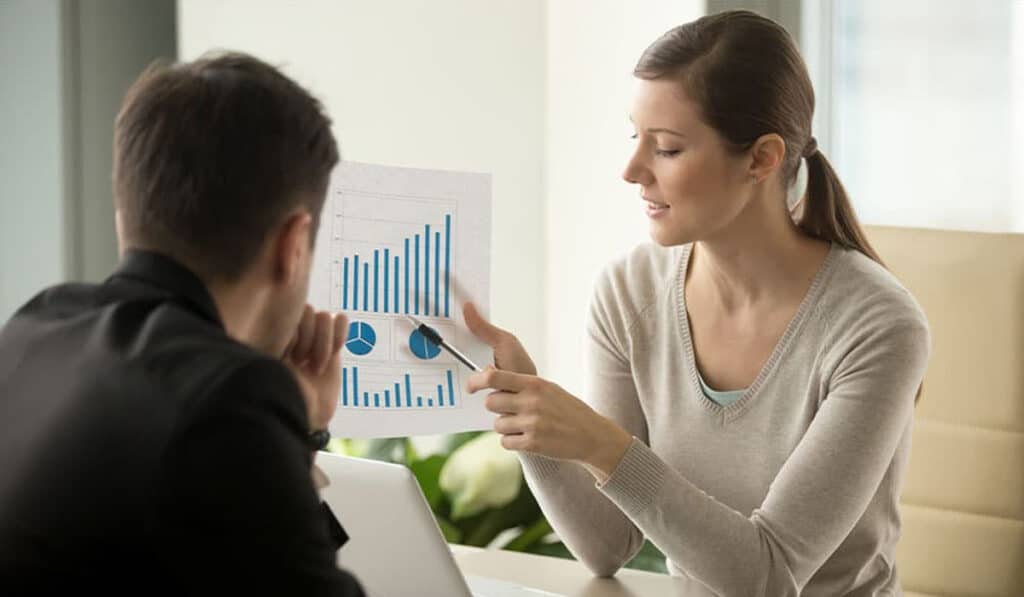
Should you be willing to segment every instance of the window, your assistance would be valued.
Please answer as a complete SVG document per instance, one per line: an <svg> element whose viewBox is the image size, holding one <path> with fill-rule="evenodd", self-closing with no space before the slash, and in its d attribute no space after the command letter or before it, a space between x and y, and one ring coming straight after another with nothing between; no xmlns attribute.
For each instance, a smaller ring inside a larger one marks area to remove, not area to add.
<svg viewBox="0 0 1024 597"><path fill-rule="evenodd" d="M815 132L823 149L836 166L864 223L872 224L1024 233L1024 0L989 0L967 3L950 0L857 0L802 1L801 40L818 96Z"/></svg>

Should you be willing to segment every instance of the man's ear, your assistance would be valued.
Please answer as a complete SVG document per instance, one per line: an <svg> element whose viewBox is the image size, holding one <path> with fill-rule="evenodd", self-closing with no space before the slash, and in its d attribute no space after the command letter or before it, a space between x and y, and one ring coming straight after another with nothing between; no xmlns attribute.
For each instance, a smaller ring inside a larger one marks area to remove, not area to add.
<svg viewBox="0 0 1024 597"><path fill-rule="evenodd" d="M755 141L750 150L751 163L750 170L751 177L758 182L763 181L780 168L784 161L786 152L785 142L779 134L770 133L761 136Z"/></svg>
<svg viewBox="0 0 1024 597"><path fill-rule="evenodd" d="M301 267L307 255L311 251L312 217L306 210L299 210L292 213L277 230L277 236L274 248L273 274L275 281L289 284L295 281L296 277L303 271Z"/></svg>

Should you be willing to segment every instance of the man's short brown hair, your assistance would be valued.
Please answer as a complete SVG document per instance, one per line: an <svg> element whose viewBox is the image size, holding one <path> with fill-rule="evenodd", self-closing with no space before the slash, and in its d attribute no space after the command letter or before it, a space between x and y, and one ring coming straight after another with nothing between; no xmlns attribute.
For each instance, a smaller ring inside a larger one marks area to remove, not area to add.
<svg viewBox="0 0 1024 597"><path fill-rule="evenodd" d="M329 120L317 99L275 68L251 56L229 52L178 65L149 67L129 89L114 127L114 190L126 246L157 251L179 259L206 279L234 280L254 261L268 233L295 207L306 207L313 216L315 233L330 174L339 157Z"/></svg>

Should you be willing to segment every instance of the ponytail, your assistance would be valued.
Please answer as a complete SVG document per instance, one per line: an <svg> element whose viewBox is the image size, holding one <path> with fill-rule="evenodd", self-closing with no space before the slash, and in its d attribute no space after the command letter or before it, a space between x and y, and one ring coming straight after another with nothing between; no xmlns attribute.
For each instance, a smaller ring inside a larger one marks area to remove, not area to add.
<svg viewBox="0 0 1024 597"><path fill-rule="evenodd" d="M807 234L818 239L835 242L846 248L856 250L885 267L884 263L868 241L855 214L844 187L823 153L815 148L806 155L808 174L806 196L801 217L798 226ZM923 382L919 387L915 396L915 406L919 401L923 391Z"/></svg>
<svg viewBox="0 0 1024 597"><path fill-rule="evenodd" d="M818 239L835 242L846 248L859 251L871 259L884 266L884 262L868 241L855 214L845 189L831 165L820 150L815 150L806 157L808 171L806 196L801 217L798 226L807 234Z"/></svg>

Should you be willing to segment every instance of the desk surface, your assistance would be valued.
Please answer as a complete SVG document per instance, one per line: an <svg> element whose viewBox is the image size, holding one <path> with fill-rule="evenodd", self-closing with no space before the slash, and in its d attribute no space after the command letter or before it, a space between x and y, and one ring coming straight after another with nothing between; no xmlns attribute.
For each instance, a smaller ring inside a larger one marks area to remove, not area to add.
<svg viewBox="0 0 1024 597"><path fill-rule="evenodd" d="M458 545L451 545L457 563L464 574L495 578L535 588L563 594L569 597L643 597L648 596L703 597L709 594L683 579L662 574L622 568L613 579L596 578L579 562L565 559L513 552L483 549Z"/></svg>

